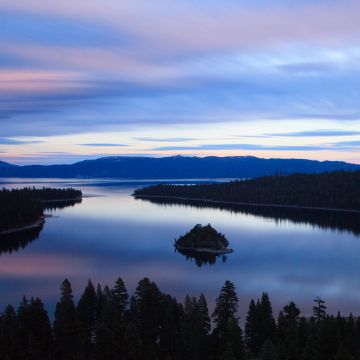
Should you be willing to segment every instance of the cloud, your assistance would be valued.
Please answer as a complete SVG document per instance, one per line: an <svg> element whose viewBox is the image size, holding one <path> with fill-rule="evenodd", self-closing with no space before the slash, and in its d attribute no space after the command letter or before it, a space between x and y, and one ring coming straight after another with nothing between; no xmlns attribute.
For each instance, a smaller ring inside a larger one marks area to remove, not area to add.
<svg viewBox="0 0 360 360"><path fill-rule="evenodd" d="M279 70L291 73L299 73L299 74L303 73L307 74L312 73L319 73L331 71L334 71L334 64L328 63L322 62L324 63L318 62L304 62L302 63L295 63L283 64L276 66Z"/></svg>
<svg viewBox="0 0 360 360"><path fill-rule="evenodd" d="M138 141L151 142L181 142L198 140L200 139L191 138L179 137L166 137L162 138L152 137L136 137L138 138L133 138Z"/></svg>
<svg viewBox="0 0 360 360"><path fill-rule="evenodd" d="M264 150L287 151L313 151L328 150L328 147L314 146L304 146L300 145L288 146L287 145L281 146L261 145L255 144L205 144L207 145L189 146L170 146L158 147L151 149L157 151L197 150Z"/></svg>
<svg viewBox="0 0 360 360"><path fill-rule="evenodd" d="M287 137L330 137L347 136L351 136L360 135L360 131L342 130L337 130L327 129L329 130L324 129L324 130L299 131L298 132L278 133L272 133L266 134L266 136Z"/></svg>
<svg viewBox="0 0 360 360"><path fill-rule="evenodd" d="M86 143L82 144L77 144L82 146L99 147L124 147L129 146L125 144L107 143Z"/></svg>
<svg viewBox="0 0 360 360"><path fill-rule="evenodd" d="M26 140L21 140L9 138L0 138L0 145L19 145L34 144L41 143L44 141Z"/></svg>

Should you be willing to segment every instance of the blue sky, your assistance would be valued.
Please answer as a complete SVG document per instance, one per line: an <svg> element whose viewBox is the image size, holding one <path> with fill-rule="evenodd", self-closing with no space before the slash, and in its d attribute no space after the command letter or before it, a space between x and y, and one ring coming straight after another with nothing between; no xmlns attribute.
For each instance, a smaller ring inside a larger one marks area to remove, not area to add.
<svg viewBox="0 0 360 360"><path fill-rule="evenodd" d="M2 0L0 7L0 159L18 164L39 163L70 163L78 160L108 155L139 155L160 156L180 154L189 155L251 155L264 157L305 158L324 160L341 160L360 163L360 6L358 1L302 1L278 0L232 1L174 0L170 1L106 0L49 2L44 0Z"/></svg>

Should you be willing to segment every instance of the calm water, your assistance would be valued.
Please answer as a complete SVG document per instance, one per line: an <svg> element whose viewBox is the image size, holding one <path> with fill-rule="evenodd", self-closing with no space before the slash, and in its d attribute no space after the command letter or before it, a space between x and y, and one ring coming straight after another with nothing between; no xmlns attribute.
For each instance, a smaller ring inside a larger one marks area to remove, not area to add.
<svg viewBox="0 0 360 360"><path fill-rule="evenodd" d="M100 182L41 180L0 180L0 187L20 187L26 185L74 186L82 189L85 196L81 204L49 212L54 216L48 218L37 239L12 252L3 252L0 256L0 307L10 303L17 304L23 294L42 297L51 312L58 297L60 283L66 276L71 282L77 298L90 277L95 282L112 285L119 275L124 279L129 290L133 291L138 281L146 276L155 281L161 289L182 299L187 293L195 295L205 292L211 306L222 284L228 279L235 283L241 303L240 314L243 318L250 299L261 295L262 290L269 293L276 312L288 301L293 300L299 305L305 315L311 313L312 301L318 295L326 300L330 312L339 311L360 314L360 238L358 230L359 218L322 212L321 220L308 221L309 217L304 211L289 218L269 211L263 214L257 210L236 212L219 208L188 206L181 204L160 204L131 198L131 193L142 182ZM228 255L225 262L219 257L214 265L197 266L196 262L174 251L174 239L185 233L197 223L205 224L209 223L226 236L235 252Z"/></svg>

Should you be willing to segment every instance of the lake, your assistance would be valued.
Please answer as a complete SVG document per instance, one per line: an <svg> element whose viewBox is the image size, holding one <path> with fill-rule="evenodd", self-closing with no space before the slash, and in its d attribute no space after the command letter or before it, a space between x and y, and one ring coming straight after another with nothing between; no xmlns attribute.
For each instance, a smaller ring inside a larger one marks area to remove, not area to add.
<svg viewBox="0 0 360 360"><path fill-rule="evenodd" d="M81 203L66 208L46 211L46 223L33 241L18 239L18 249L13 248L4 242L0 260L0 305L2 309L8 302L17 306L23 294L41 297L51 314L59 295L59 286L65 277L71 281L76 299L80 295L89 277L96 283L112 285L118 276L122 277L131 293L138 281L145 276L156 282L161 290L182 299L188 294L197 296L202 292L206 295L211 308L220 288L227 279L235 283L240 301L240 316L244 319L250 299L260 297L263 291L267 291L272 301L276 316L281 307L291 300L295 301L305 315L311 315L314 297L319 296L325 300L330 313L338 312L360 314L360 215L342 214L331 212L249 209L227 209L208 205L154 202L134 199L131 195L135 188L151 183L147 181L122 181L35 179L0 179L0 187L46 186L59 187L71 186L82 190L84 197ZM174 240L188 231L197 223L205 225L209 223L216 229L225 234L235 252L224 258L219 257L213 264L203 264L174 251Z"/></svg>

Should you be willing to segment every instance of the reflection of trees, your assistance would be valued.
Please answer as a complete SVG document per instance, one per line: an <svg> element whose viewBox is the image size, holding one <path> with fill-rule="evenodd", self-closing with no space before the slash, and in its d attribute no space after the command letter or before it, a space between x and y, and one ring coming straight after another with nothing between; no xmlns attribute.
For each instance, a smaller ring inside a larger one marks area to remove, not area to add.
<svg viewBox="0 0 360 360"><path fill-rule="evenodd" d="M0 254L6 253L10 253L18 251L24 248L28 245L35 240L37 240L43 228L44 224L43 222L38 226L29 228L19 231L4 234L0 234ZM81 203L83 199L79 198L74 200L67 200L48 202L43 202L42 204L44 210L52 211L62 209L70 206L74 206Z"/></svg>
<svg viewBox="0 0 360 360"><path fill-rule="evenodd" d="M6 234L0 234L0 254L6 253L10 253L15 252L24 248L33 241L38 238L43 228L43 224L38 225L40 226L30 228L15 232Z"/></svg>
<svg viewBox="0 0 360 360"><path fill-rule="evenodd" d="M288 221L297 224L309 225L326 230L348 231L356 235L360 235L360 213L309 209L297 208L274 207L247 205L238 205L213 203L191 200L170 199L160 198L141 198L142 201L147 201L164 206L181 205L186 207L209 208L219 209L223 211L228 211L234 213L246 214L258 216L265 218L273 219L280 223Z"/></svg>
<svg viewBox="0 0 360 360"><path fill-rule="evenodd" d="M72 207L76 205L76 204L80 204L82 202L82 198L78 198L78 199L71 200L51 201L42 202L43 208L45 210L57 210L62 209L68 207Z"/></svg>
<svg viewBox="0 0 360 360"><path fill-rule="evenodd" d="M218 255L206 252L202 252L187 250L179 249L175 249L175 252L177 252L186 257L186 260L190 261L194 260L197 266L200 267L204 265L214 265L218 259L218 258L222 258L221 259L224 264L227 260L227 256L223 254L222 255Z"/></svg>

